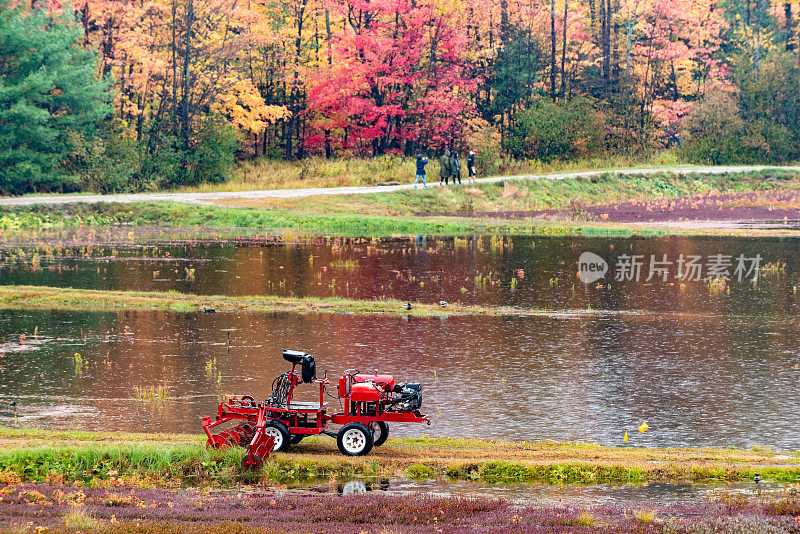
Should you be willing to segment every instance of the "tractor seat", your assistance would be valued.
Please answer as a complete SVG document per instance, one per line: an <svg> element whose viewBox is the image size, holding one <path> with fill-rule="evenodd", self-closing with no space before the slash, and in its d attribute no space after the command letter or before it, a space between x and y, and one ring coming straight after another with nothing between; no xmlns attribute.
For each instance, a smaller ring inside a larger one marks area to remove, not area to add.
<svg viewBox="0 0 800 534"><path fill-rule="evenodd" d="M328 401L320 405L318 402L299 402L293 401L289 403L288 410L318 410L323 409L328 405Z"/></svg>

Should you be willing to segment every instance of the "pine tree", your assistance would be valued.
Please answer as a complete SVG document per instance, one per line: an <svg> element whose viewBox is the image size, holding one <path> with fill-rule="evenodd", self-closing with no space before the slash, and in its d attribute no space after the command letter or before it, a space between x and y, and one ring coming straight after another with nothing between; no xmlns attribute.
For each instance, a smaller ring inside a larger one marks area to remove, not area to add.
<svg viewBox="0 0 800 534"><path fill-rule="evenodd" d="M9 0L0 0L0 192L17 194L35 191L74 190L78 180L66 170L66 159L77 143L86 142L92 138L99 123L111 113L108 83L96 77L97 57L95 51L83 48L83 30L75 23L74 12L70 7L56 13L46 9L12 5Z"/></svg>

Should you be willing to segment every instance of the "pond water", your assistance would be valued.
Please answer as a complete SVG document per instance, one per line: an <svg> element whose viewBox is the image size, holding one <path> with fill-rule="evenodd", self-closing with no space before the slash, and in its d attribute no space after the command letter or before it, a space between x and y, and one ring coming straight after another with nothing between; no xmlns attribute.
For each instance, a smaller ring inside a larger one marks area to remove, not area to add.
<svg viewBox="0 0 800 534"><path fill-rule="evenodd" d="M0 247L0 284L24 284L95 289L165 291L229 295L336 296L363 299L387 297L424 302L449 302L551 309L592 309L741 313L796 313L799 300L795 287L800 281L800 239L736 239L720 237L673 237L649 239L557 237L471 237L418 239L320 239L303 243L283 244L256 238L234 242L178 241L147 245L119 243L115 245L58 243L32 247ZM607 263L609 272L595 284L583 284L578 277L578 261L584 252L594 253ZM722 261L731 280L726 286L710 286L705 280ZM759 266L782 268L762 271L754 285L753 259L759 257Z"/></svg>
<svg viewBox="0 0 800 534"><path fill-rule="evenodd" d="M568 311L592 309L592 313L561 313L540 317L471 317L421 318L242 313L0 311L0 424L76 429L201 432L200 417L213 414L220 395L239 393L266 399L272 379L287 367L279 352L289 347L314 353L320 376L325 368L334 379L345 369L382 370L424 384L424 411L432 415L433 426L407 425L391 429L394 435L453 435L520 440L589 441L609 445L620 444L627 429L632 446L771 446L780 449L800 450L798 425L800 360L798 241L713 238L618 239L518 237L501 239L327 240L287 245L259 241L216 243L189 242L146 245L41 246L2 250L0 284L39 284L110 289L172 290L209 294L342 295L361 298L389 297L434 302L440 300ZM676 277L681 255L698 256L704 278L716 255L731 256L727 284ZM609 274L588 285L577 278L579 256L590 250L608 263ZM624 255L642 257L641 279L614 280ZM736 276L736 258L758 257L768 269ZM138 401L136 392L153 386L163 393L163 402ZM647 282L650 256L672 264L659 271ZM643 421L651 427L644 433L635 431ZM18 402L16 417L9 402Z"/></svg>
<svg viewBox="0 0 800 534"><path fill-rule="evenodd" d="M493 484L481 482L432 479L424 480L411 480L402 478L375 480L354 480L333 484L321 484L291 487L287 491L309 494L336 493L343 495L377 493L393 495L424 494L448 497L468 497L490 499L502 499L522 505L587 507L620 504L645 506L654 504L665 505L707 501L724 496L736 495L747 496L779 493L786 490L789 484L763 483L757 486L753 483L705 484L654 482L639 484L611 485L605 484L583 485L561 485L518 483Z"/></svg>

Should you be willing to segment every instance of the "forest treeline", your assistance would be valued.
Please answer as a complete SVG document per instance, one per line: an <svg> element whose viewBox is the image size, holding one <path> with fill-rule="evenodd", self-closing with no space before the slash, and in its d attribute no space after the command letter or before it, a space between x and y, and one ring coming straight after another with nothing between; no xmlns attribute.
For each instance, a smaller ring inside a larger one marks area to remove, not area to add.
<svg viewBox="0 0 800 534"><path fill-rule="evenodd" d="M477 149L479 166L507 157L547 162L613 154L643 154L673 148L687 161L713 163L778 163L800 157L800 55L798 3L767 0L349 0L83 0L62 4L54 0L0 0L0 192L149 190L225 180L235 159L328 157L341 158Z"/></svg>

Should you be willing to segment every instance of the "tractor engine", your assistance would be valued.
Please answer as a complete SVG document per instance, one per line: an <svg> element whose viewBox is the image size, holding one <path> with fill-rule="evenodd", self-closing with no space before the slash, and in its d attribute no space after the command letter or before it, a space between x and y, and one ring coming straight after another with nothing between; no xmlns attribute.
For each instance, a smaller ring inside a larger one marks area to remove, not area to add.
<svg viewBox="0 0 800 534"><path fill-rule="evenodd" d="M394 406L401 411L409 411L420 410L422 403L422 386L418 383L401 383L394 386L393 391L395 397Z"/></svg>
<svg viewBox="0 0 800 534"><path fill-rule="evenodd" d="M422 400L422 389L420 383L395 383L393 375L371 374L363 374L356 371L348 370L339 380L339 397L345 400L346 412L351 413L360 412L364 414L372 414L386 412L412 412L421 408Z"/></svg>

